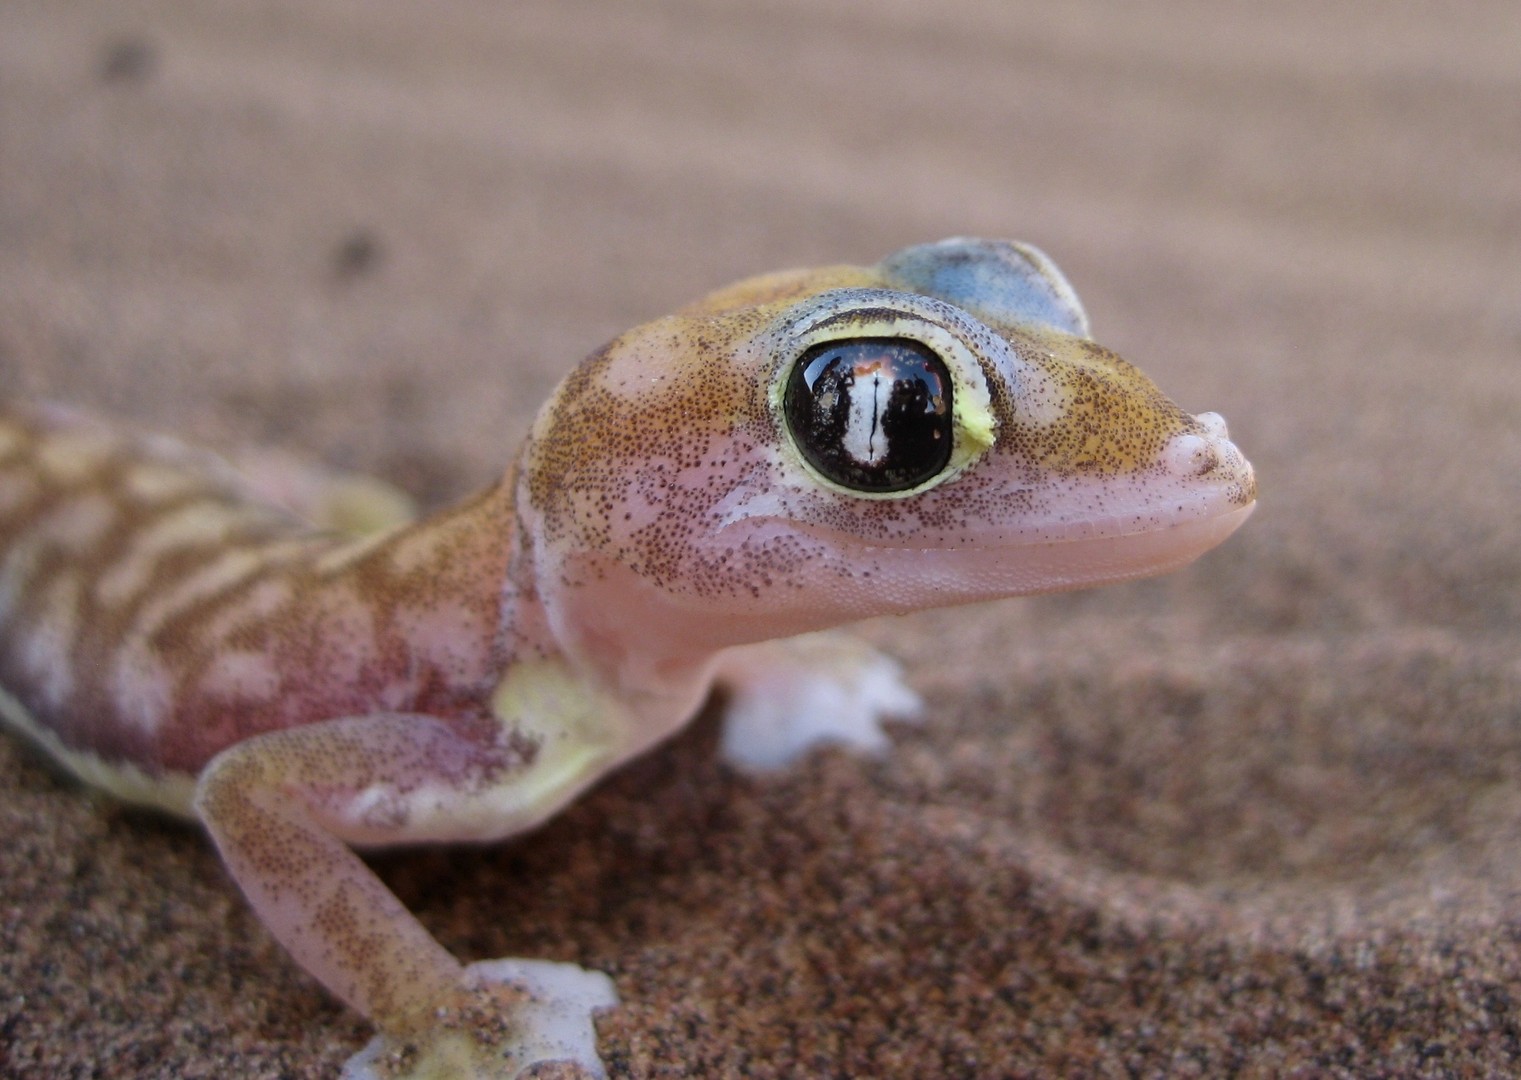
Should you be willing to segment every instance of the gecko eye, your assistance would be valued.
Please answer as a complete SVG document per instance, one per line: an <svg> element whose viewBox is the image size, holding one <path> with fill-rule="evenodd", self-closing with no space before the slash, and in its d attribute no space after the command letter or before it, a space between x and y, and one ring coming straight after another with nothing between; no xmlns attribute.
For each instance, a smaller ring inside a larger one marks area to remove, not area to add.
<svg viewBox="0 0 1521 1080"><path fill-rule="evenodd" d="M928 346L906 338L863 338L828 342L812 347L797 360L787 381L784 400L785 419L801 452L820 474L846 488L869 493L889 493L913 488L938 474L948 464L953 448L952 380L944 363Z"/></svg>

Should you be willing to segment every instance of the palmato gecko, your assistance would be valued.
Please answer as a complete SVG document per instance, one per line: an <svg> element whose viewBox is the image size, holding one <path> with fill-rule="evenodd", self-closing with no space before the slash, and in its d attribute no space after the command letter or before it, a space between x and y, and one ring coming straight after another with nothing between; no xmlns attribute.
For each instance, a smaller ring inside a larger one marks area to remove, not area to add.
<svg viewBox="0 0 1521 1080"><path fill-rule="evenodd" d="M221 458L43 405L0 409L0 714L83 780L126 799L199 819L253 908L298 963L381 1032L344 1070L347 1077L511 1077L535 1062L570 1060L602 1076L591 1015L617 1002L610 979L569 964L504 959L462 965L426 932L351 849L407 843L494 840L533 828L610 770L670 736L692 717L716 683L729 689L725 752L747 766L776 766L826 740L872 749L886 744L880 718L918 707L891 660L823 630L866 617L1131 579L1180 567L1228 537L1254 508L1255 477L1217 414L1186 414L1135 368L1094 342L1077 296L1048 257L1023 244L958 239L904 249L876 265L775 273L745 281L621 336L576 367L543 408L505 478L464 505L357 537L315 524L346 484L242 474Z"/></svg>

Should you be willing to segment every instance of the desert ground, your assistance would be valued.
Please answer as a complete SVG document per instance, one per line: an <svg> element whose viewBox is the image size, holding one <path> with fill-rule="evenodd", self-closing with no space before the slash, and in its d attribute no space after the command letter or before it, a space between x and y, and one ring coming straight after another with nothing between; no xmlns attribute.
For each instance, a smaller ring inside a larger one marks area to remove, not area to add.
<svg viewBox="0 0 1521 1080"><path fill-rule="evenodd" d="M1496 1076L1521 1072L1521 14L1513 0L1424 5L1338 0L1261 5L761 0L746 2L271 0L255 4L10 0L0 7L0 390L67 401L218 445L266 443L387 478L437 506L497 477L556 381L580 358L620 331L745 274L877 257L904 245L958 234L1022 238L1053 254L1085 300L1098 339L1145 369L1188 410L1219 410L1258 471L1261 506L1238 536L1188 569L1154 582L877 621L862 632L898 656L929 707L880 760L822 750L786 773L750 778L720 762L713 711L534 833L494 847L389 853L374 865L456 955L568 959L612 974L624 1003L599 1021L599 1046L613 1077ZM85 795L8 737L0 757L0 1074L19 1077L331 1077L369 1031L286 958L243 903L198 831Z"/></svg>

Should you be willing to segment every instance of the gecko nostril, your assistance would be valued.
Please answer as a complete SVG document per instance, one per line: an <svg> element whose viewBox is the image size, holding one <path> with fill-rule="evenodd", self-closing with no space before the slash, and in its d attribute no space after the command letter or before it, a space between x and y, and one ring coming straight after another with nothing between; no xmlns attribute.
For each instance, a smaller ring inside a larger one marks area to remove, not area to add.
<svg viewBox="0 0 1521 1080"><path fill-rule="evenodd" d="M1184 434L1175 437L1165 450L1165 462L1169 471L1180 476L1203 476L1216 469L1219 464L1220 456L1212 440L1193 434Z"/></svg>

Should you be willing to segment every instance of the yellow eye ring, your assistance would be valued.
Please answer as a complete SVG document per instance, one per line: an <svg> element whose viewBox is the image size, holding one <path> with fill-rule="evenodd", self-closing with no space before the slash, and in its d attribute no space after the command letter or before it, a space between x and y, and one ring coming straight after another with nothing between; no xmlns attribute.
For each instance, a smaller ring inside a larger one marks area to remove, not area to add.
<svg viewBox="0 0 1521 1080"><path fill-rule="evenodd" d="M956 476L981 457L994 444L996 427L986 373L968 341L979 327L955 328L963 313L928 300L855 289L835 295L786 330L786 353L770 388L770 403L784 434L784 444L820 486L861 499L898 499L913 496ZM889 446L867 446L871 418L885 419L896 378L863 396L853 386L849 402L818 401L808 377L807 368L835 351L853 354L849 368L878 366L887 359L905 378L899 393L919 402L920 416L889 434ZM805 413L822 409L845 409L845 415L808 417ZM852 412L857 429L846 438ZM944 311L913 309L927 305Z"/></svg>

